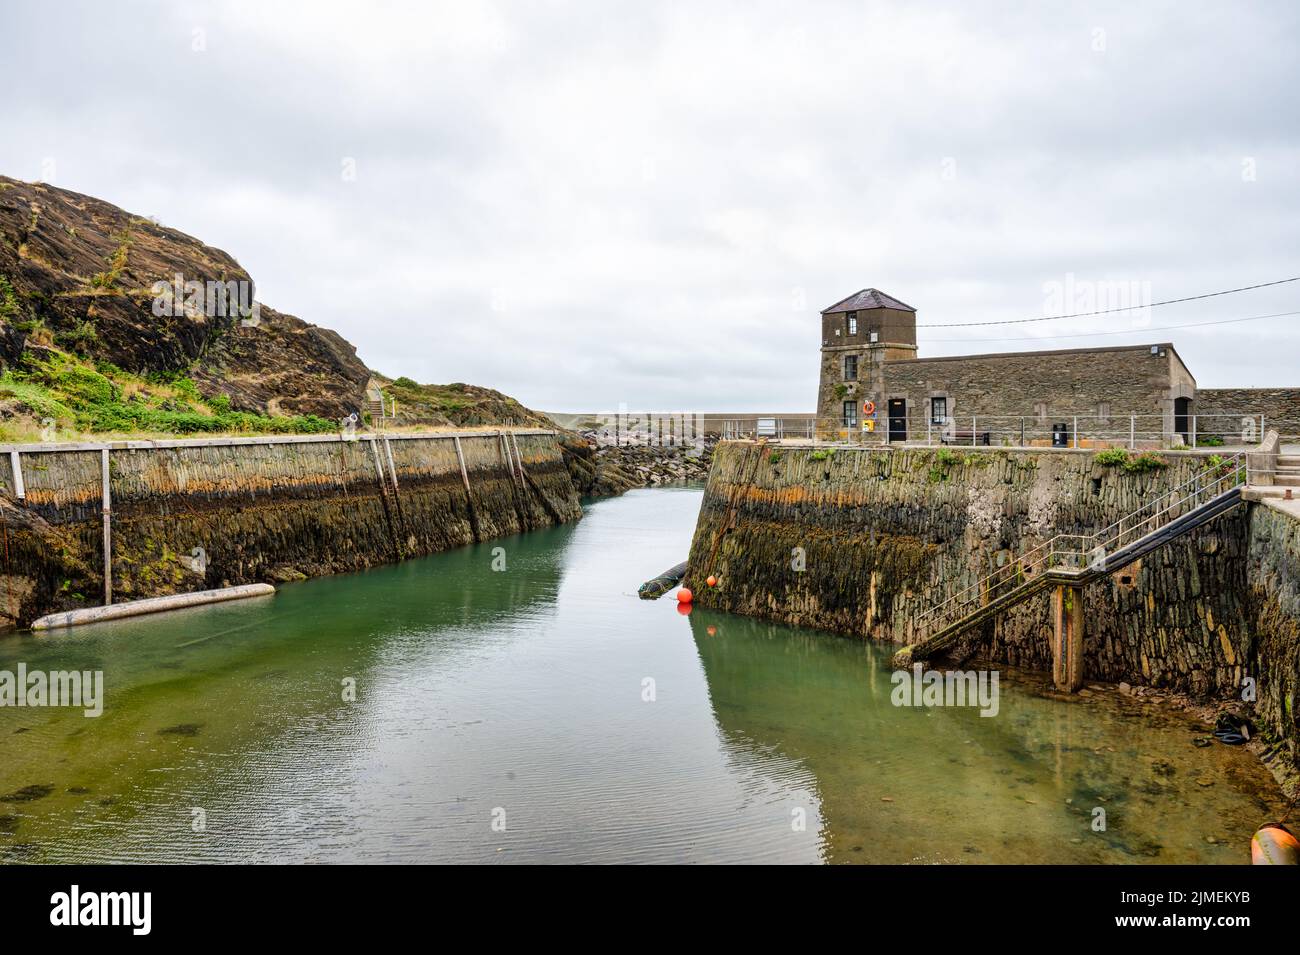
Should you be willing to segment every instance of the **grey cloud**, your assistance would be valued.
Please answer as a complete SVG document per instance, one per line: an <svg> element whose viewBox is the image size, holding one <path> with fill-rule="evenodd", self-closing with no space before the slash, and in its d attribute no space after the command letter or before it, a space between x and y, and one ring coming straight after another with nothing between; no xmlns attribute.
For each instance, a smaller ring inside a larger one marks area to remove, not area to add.
<svg viewBox="0 0 1300 955"><path fill-rule="evenodd" d="M1157 300L1290 275L1300 223L1300 88L1294 56L1300 14L1292 5L1076 4L1055 9L996 3L935 5L762 3L487 5L10 3L0 51L20 87L8 103L0 171L31 180L54 158L57 183L147 214L230 251L254 276L267 303L342 332L377 369L433 381L465 380L499 388L538 408L617 407L808 410L815 394L819 309L864 285L880 286L919 307L922 322L984 321L1044 314L1044 283L1065 279L1145 281ZM1295 384L1296 322L1278 321L1156 334L1174 340L1203 385ZM1041 337L1130 327L1121 316L1029 326L926 331L923 354L1145 341L1151 332L1086 340ZM1295 286L1154 311L1151 326L1300 309ZM343 157L357 160L356 182L341 179ZM206 52L191 52L192 30L205 30Z"/></svg>

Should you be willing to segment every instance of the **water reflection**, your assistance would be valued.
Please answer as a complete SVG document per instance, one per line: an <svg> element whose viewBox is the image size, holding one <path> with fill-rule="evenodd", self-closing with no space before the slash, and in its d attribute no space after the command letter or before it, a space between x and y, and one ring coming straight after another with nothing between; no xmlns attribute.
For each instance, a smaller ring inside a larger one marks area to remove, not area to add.
<svg viewBox="0 0 1300 955"><path fill-rule="evenodd" d="M0 709L0 856L27 861L698 862L782 861L1238 861L1273 789L1262 768L1239 750L1193 750L1186 725L1101 699L1066 705L1005 685L996 720L965 710L901 710L890 705L887 652L857 641L698 611L682 617L671 600L638 601L636 585L683 558L699 505L699 491L663 489L597 502L582 522L366 572L283 586L273 598L90 627L50 636L0 638L0 668L104 669L107 695L104 716L88 721L78 711ZM1088 828L1096 805L1109 813L1106 834Z"/></svg>

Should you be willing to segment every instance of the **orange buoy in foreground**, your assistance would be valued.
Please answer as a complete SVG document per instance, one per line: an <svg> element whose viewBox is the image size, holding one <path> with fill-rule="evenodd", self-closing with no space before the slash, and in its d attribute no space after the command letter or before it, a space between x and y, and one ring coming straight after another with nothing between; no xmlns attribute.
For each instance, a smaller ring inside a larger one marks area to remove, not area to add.
<svg viewBox="0 0 1300 955"><path fill-rule="evenodd" d="M707 585L710 587L716 586L717 582L717 578L711 574L706 580Z"/></svg>
<svg viewBox="0 0 1300 955"><path fill-rule="evenodd" d="M693 599L693 595L690 589L683 587L677 593L677 598L678 602L687 604L691 603Z"/></svg>
<svg viewBox="0 0 1300 955"><path fill-rule="evenodd" d="M1251 839L1251 860L1253 865L1300 865L1300 840L1281 824L1269 823L1259 829Z"/></svg>

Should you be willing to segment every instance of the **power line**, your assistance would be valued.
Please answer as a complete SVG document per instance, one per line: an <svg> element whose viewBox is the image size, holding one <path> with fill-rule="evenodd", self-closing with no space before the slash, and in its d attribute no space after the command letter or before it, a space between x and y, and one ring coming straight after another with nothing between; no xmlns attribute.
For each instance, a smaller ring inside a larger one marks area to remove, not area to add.
<svg viewBox="0 0 1300 955"><path fill-rule="evenodd" d="M1156 302L1063 315L1015 320L924 324L917 324L918 328L968 327L1023 324L1093 316L1200 300L1300 281L1300 276L1289 278L1249 286Z"/></svg>
<svg viewBox="0 0 1300 955"><path fill-rule="evenodd" d="M1023 341L1028 342L1134 334L1143 334L1150 332L1249 322L1267 319L1300 315L1300 311L1287 312L1238 318L1159 326L1141 329L1129 329L1116 331L1040 336L1023 336L996 338L956 338L926 339L926 343L1010 342Z"/></svg>

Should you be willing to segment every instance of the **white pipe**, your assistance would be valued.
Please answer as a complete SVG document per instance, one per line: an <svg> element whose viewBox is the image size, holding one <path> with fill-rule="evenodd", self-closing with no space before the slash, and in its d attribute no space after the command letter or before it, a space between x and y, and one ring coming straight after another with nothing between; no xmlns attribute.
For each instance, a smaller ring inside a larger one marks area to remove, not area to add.
<svg viewBox="0 0 1300 955"><path fill-rule="evenodd" d="M151 598L99 607L87 608L47 615L35 620L30 628L34 631L47 630L118 619L257 596L275 594L275 588L270 584L259 583L224 588Z"/></svg>

